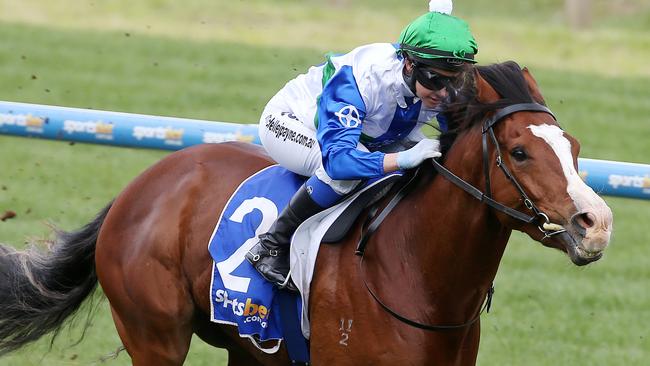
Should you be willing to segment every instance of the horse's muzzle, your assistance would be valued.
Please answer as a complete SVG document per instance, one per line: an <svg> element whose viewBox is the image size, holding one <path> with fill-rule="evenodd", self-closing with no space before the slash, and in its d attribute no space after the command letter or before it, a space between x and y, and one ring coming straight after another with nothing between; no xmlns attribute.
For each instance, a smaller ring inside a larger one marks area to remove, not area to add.
<svg viewBox="0 0 650 366"><path fill-rule="evenodd" d="M598 260L602 258L604 250L609 245L611 230L611 213L608 220L598 220L596 216L587 212L580 212L573 215L565 227L566 231L556 236L556 240L560 241L573 263L580 266L585 265Z"/></svg>

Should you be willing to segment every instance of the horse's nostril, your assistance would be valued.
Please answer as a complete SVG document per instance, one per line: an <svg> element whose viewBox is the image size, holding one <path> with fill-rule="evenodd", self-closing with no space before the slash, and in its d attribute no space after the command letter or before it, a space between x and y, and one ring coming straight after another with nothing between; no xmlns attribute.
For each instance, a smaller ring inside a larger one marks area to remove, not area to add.
<svg viewBox="0 0 650 366"><path fill-rule="evenodd" d="M575 223L581 227L587 229L593 227L595 223L596 218L595 217L592 213L587 212L575 216Z"/></svg>

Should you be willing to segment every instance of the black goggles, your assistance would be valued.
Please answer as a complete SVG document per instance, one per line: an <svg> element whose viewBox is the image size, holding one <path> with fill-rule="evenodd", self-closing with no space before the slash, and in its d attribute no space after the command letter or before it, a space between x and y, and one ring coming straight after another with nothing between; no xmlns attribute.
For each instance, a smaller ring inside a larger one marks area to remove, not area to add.
<svg viewBox="0 0 650 366"><path fill-rule="evenodd" d="M451 85L457 77L444 76L432 70L417 64L414 64L414 68L413 70L415 78L421 85L430 90L437 91L451 86Z"/></svg>

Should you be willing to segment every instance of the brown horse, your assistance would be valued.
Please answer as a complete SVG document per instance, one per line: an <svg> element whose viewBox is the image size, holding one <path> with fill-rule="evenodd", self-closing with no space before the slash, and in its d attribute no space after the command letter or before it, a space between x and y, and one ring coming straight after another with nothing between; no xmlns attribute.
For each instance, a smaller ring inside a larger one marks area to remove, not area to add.
<svg viewBox="0 0 650 366"><path fill-rule="evenodd" d="M468 85L449 108L450 131L443 134L444 166L462 181L430 163L422 165L410 189L369 239L362 266L354 251L362 229L358 221L347 238L335 245L322 245L312 283L309 313L311 325L310 353L313 365L407 364L412 365L474 365L478 351L480 327L477 320L512 230L521 230L542 244L565 251L575 264L582 265L599 259L609 241L613 219L609 208L576 174L579 143L560 129L552 114L543 105L543 99L531 74L512 62L473 69L468 79ZM206 246L221 210L242 180L273 163L259 147L238 143L196 146L169 155L139 176L92 222L77 233L62 234L48 253L20 252L0 247L0 348L7 353L61 326L99 282L109 300L116 328L134 365L179 365L185 361L193 332L214 346L228 349L230 365L285 365L290 363L285 349L271 355L260 352L231 326L209 323L212 260ZM389 196L378 203L387 205Z"/></svg>

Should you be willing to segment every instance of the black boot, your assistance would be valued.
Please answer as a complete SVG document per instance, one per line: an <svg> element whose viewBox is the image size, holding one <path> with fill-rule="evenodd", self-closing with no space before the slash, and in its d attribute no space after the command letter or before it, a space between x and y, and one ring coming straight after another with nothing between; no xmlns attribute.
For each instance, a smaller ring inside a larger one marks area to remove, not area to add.
<svg viewBox="0 0 650 366"><path fill-rule="evenodd" d="M318 205L311 197L303 184L294 195L288 205L280 214L273 225L267 233L259 235L260 241L247 252L245 256L246 258L266 280L275 284L282 288L286 288L290 290L297 291L294 284L290 281L286 281L290 268L289 257L289 253L291 238L297 227L308 218L325 209Z"/></svg>

